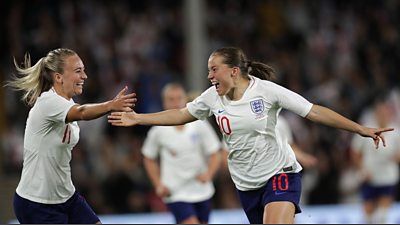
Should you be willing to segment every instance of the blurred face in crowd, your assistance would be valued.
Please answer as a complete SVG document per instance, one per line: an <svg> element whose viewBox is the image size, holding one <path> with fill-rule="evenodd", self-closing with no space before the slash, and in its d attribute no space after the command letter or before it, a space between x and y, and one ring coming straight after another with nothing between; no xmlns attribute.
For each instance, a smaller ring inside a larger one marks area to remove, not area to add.
<svg viewBox="0 0 400 225"><path fill-rule="evenodd" d="M163 102L164 108L165 110L176 109L182 108L186 106L187 101L187 97L184 90L180 87L169 87L164 91L163 98Z"/></svg>
<svg viewBox="0 0 400 225"><path fill-rule="evenodd" d="M82 94L83 90L84 81L88 78L84 70L84 65L82 61L78 55L73 55L65 58L64 63L64 69L63 74L61 74L62 95L68 99L72 98L73 96Z"/></svg>
<svg viewBox="0 0 400 225"><path fill-rule="evenodd" d="M231 68L227 65L223 63L223 57L219 55L212 54L209 59L208 62L208 78L212 84L216 87L216 90L219 96L227 95L228 94L232 91L235 86L234 78L237 77L238 73L238 68L236 67Z"/></svg>

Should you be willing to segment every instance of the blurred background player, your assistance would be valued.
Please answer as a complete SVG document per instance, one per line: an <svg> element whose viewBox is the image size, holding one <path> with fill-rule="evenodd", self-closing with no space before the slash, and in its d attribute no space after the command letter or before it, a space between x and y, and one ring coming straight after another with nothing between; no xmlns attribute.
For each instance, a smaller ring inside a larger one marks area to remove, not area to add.
<svg viewBox="0 0 400 225"><path fill-rule="evenodd" d="M207 121L198 121L184 125L163 127L161 126L155 126L150 129L144 143L142 150L144 157L144 165L158 196L162 197L167 206L174 216L177 223L185 224L186 223L208 223L211 209L211 199L215 192L212 180L219 167L220 161L219 151L221 147L219 139L212 127ZM175 83L170 83L165 86L162 91L162 99L165 110L176 109L185 107L187 100L186 93L182 85Z"/></svg>
<svg viewBox="0 0 400 225"><path fill-rule="evenodd" d="M359 169L362 176L362 182L361 191L366 223L378 223L382 224L387 222L387 213L396 196L397 187L399 180L400 143L400 138L398 128L393 132L389 132L385 134L387 148L383 150L375 150L375 146L368 139L362 138L356 135L353 137L351 145L353 158L354 162ZM380 95L374 100L372 108L368 109L361 118L361 122L369 126L385 127L389 126L394 127L398 127L394 122L394 117L393 110L384 95Z"/></svg>

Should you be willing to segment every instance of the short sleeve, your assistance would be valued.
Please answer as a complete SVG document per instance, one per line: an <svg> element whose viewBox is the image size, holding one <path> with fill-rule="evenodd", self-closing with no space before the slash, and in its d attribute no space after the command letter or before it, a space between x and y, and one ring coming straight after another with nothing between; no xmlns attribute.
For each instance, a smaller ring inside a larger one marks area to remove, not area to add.
<svg viewBox="0 0 400 225"><path fill-rule="evenodd" d="M211 116L212 114L211 108L214 103L215 105L215 103L217 96L215 89L215 87L211 87L205 91L199 96L191 102L187 103L187 108L190 114L197 118L198 119L203 120Z"/></svg>
<svg viewBox="0 0 400 225"><path fill-rule="evenodd" d="M54 93L47 92L48 96L47 96L42 99L40 104L44 104L40 107L43 108L42 113L47 116L45 117L49 120L55 122L65 122L66 118L67 115L71 107L75 105L74 101L72 99L68 100Z"/></svg>
<svg viewBox="0 0 400 225"><path fill-rule="evenodd" d="M284 87L279 85L272 82L268 82L270 83L270 89L269 89L275 97L276 100L279 106L286 109L291 111L303 117L305 117L310 111L313 105L312 103L311 103L306 99L300 95Z"/></svg>

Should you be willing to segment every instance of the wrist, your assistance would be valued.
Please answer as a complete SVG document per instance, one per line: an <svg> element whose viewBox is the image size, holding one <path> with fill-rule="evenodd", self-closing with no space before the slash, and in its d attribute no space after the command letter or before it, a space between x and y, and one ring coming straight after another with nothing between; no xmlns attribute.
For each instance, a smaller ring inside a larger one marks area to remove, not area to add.
<svg viewBox="0 0 400 225"><path fill-rule="evenodd" d="M105 104L106 110L108 112L109 112L113 111L112 106L112 102L111 101L107 101L103 104Z"/></svg>

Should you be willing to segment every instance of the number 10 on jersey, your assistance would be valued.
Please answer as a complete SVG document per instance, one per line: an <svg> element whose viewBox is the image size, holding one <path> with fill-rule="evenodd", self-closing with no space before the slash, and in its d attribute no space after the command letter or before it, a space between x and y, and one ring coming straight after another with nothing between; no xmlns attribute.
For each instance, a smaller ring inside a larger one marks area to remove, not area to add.
<svg viewBox="0 0 400 225"><path fill-rule="evenodd" d="M217 122L221 132L227 134L225 135L230 135L232 131L231 130L230 122L228 118L225 116L218 116L217 118Z"/></svg>

